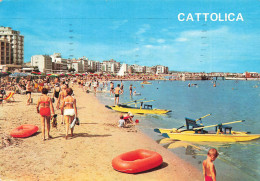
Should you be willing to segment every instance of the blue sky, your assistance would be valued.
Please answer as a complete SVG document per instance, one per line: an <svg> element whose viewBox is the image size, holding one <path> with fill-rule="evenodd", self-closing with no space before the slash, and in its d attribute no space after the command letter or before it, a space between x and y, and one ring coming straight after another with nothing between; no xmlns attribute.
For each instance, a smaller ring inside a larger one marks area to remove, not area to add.
<svg viewBox="0 0 260 181"><path fill-rule="evenodd" d="M21 32L25 36L24 47L25 62L29 62L32 55L45 54L52 54L59 51L64 58L85 56L92 60L102 61L112 59L130 64L135 64L151 66L160 64L169 66L170 70L203 72L259 72L260 58L260 1L256 0L181 0L77 0L1 0L0 5L0 26L10 27ZM190 21L179 22L178 13L236 13L241 13L245 21L233 22Z"/></svg>

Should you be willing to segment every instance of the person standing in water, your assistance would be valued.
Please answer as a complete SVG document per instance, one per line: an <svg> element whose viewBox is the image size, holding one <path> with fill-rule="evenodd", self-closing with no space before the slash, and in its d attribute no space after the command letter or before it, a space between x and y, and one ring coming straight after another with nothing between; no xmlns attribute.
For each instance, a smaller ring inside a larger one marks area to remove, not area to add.
<svg viewBox="0 0 260 181"><path fill-rule="evenodd" d="M119 83L115 89L114 93L115 97L115 105L118 105L119 103L119 95L121 94L121 90L120 85Z"/></svg>
<svg viewBox="0 0 260 181"><path fill-rule="evenodd" d="M207 159L203 161L203 173L205 180L206 181L216 181L216 171L215 167L213 163L218 156L218 153L216 149L212 148L208 151L207 158Z"/></svg>
<svg viewBox="0 0 260 181"><path fill-rule="evenodd" d="M114 83L112 82L110 82L110 97L112 93L113 95L114 93Z"/></svg>
<svg viewBox="0 0 260 181"><path fill-rule="evenodd" d="M130 96L132 96L132 89L133 91L132 83L129 87Z"/></svg>

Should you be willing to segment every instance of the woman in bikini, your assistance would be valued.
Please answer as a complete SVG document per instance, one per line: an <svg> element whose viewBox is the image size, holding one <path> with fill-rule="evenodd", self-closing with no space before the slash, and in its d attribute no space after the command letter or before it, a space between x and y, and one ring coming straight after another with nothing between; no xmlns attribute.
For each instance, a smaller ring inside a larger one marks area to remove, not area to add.
<svg viewBox="0 0 260 181"><path fill-rule="evenodd" d="M56 108L59 109L61 109L64 98L66 97L66 89L67 87L64 83L61 87L61 91L59 95L59 98L58 99ZM65 124L64 123L63 111L61 110L61 124Z"/></svg>
<svg viewBox="0 0 260 181"><path fill-rule="evenodd" d="M66 125L66 134L65 139L68 139L68 135L69 129L70 124L71 124L75 117L75 115L77 119L77 114L76 99L72 97L73 91L71 88L67 88L66 91L66 97L63 102L61 108L64 114L64 118ZM75 128L71 128L71 137L73 137L73 129Z"/></svg>
<svg viewBox="0 0 260 181"><path fill-rule="evenodd" d="M37 112L40 113L41 117L41 121L43 137L43 140L45 140L45 121L46 119L47 127L47 139L50 139L51 137L49 133L50 131L50 126L51 110L54 116L54 113L55 115L51 99L48 95L47 97L48 91L46 88L43 88L42 91L42 96L38 99L37 108Z"/></svg>

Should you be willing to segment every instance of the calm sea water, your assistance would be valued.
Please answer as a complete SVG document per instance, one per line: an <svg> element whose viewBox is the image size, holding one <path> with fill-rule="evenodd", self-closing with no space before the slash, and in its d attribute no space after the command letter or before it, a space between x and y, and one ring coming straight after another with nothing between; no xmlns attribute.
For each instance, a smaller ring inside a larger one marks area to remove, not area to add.
<svg viewBox="0 0 260 181"><path fill-rule="evenodd" d="M260 134L260 81L239 81L217 80L217 87L213 87L212 81L151 81L153 85L140 85L141 81L124 81L124 94L119 97L121 103L144 98L147 100L157 100L145 104L152 104L153 108L166 109L172 110L172 112L166 115L138 115L134 117L140 120L139 126L142 131L155 140L159 140L163 137L152 131L155 128L174 128L179 127L185 124L185 117L196 119L211 113L212 115L202 119L203 125L208 125L234 121L241 120L247 120L241 123L232 124L233 130L242 131L248 131ZM187 160L193 165L201 170L201 163L206 157L208 149L212 147L216 148L220 154L215 163L217 171L217 179L226 181L239 180L260 180L260 140L241 143L191 143L199 148L199 150L192 146L181 147L169 150L173 152L183 159ZM97 94L97 96L102 103L110 105L114 104L113 96L110 97L109 93L104 94ZM134 96L130 97L129 92L129 85L132 84L135 89L142 96ZM188 83L197 84L197 86L188 87ZM166 148L172 146L168 144L161 144ZM115 81L115 85L119 83Z"/></svg>

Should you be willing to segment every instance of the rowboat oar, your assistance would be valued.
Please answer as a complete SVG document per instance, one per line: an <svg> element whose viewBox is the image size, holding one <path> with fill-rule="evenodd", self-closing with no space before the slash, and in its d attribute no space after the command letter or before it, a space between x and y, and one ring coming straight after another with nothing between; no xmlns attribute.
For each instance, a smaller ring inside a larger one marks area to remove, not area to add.
<svg viewBox="0 0 260 181"><path fill-rule="evenodd" d="M208 114L195 120L196 122L202 119L211 115L211 114L212 113ZM176 129L178 130L186 126L187 125L184 125L178 128Z"/></svg>
<svg viewBox="0 0 260 181"><path fill-rule="evenodd" d="M235 123L245 122L245 120L238 120L240 121L236 121L224 123L213 125L201 127L195 128L192 129L194 130L201 129L205 128L214 127L222 125L234 124Z"/></svg>
<svg viewBox="0 0 260 181"><path fill-rule="evenodd" d="M145 98L137 100L136 100L124 103L121 104L126 104L135 102L147 99Z"/></svg>
<svg viewBox="0 0 260 181"><path fill-rule="evenodd" d="M154 100L150 100L148 101L144 101L134 102L127 105L130 105L140 103L149 102L156 101Z"/></svg>

